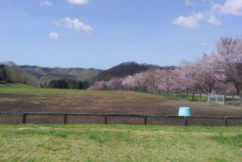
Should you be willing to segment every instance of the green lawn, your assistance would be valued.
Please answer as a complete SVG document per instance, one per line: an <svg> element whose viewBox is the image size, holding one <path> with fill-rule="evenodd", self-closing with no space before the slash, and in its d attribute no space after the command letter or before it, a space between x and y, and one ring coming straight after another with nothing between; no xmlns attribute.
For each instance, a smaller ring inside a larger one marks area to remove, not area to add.
<svg viewBox="0 0 242 162"><path fill-rule="evenodd" d="M237 162L242 161L242 127L179 127L157 126L141 126L119 125L0 125L0 161L203 161L233 161Z"/></svg>
<svg viewBox="0 0 242 162"><path fill-rule="evenodd" d="M179 127L157 126L107 125L79 125L70 124L66 125L0 125L0 162L5 161L108 161L203 161L233 161L237 162L242 161L242 127ZM143 93L111 91L85 91L75 90L43 89L30 87L25 85L15 84L0 85L0 106L4 111L14 109L11 111L43 111L64 112L67 106L69 112L88 112L89 109L95 108L95 112L120 113L126 112L133 114L140 112L143 114L154 114L174 109L177 114L176 105L187 105L193 107L193 113L212 112L230 111L238 114L240 110L230 107L221 107L217 108L217 105L211 105L207 103L191 102L180 100L171 100L163 97ZM96 101L97 104L91 106L92 101ZM24 109L29 105L31 109ZM110 106L112 109L105 109Z"/></svg>
<svg viewBox="0 0 242 162"><path fill-rule="evenodd" d="M206 96L201 96L201 101L200 100L200 96L196 95L194 95L194 99L192 98L192 94L189 94L188 96L184 94L172 93L171 93L168 95L167 95L160 93L156 93L144 92L142 93L146 93L160 96L164 97L169 99L182 100L194 101L206 102L208 101L208 97Z"/></svg>
<svg viewBox="0 0 242 162"><path fill-rule="evenodd" d="M81 90L66 89L62 89L44 88L37 88L22 84L0 84L0 94L33 94L37 95L46 94L61 94L77 92L81 92Z"/></svg>
<svg viewBox="0 0 242 162"><path fill-rule="evenodd" d="M86 92L84 93L91 92L104 92L102 91L97 91L93 90L91 91L72 89L62 89L44 88L37 88L22 84L0 84L0 93L3 94L68 94L82 92ZM193 101L192 99L192 95L191 94L187 97L186 95L175 94L171 93L169 96L161 94L156 93L142 92L146 94L156 95L170 99L180 100L184 100ZM201 101L203 102L207 102L207 98L206 96L202 96ZM199 96L194 96L194 101L199 101Z"/></svg>

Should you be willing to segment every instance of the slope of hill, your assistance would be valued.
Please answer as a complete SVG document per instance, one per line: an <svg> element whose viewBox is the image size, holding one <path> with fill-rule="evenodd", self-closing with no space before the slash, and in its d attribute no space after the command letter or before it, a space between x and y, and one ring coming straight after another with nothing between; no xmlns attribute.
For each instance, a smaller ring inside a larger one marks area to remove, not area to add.
<svg viewBox="0 0 242 162"><path fill-rule="evenodd" d="M44 67L34 66L22 65L24 66L20 66L21 69L36 77L40 82L47 82L53 79L60 79L64 78L73 79L84 81L86 80L90 82L94 82L92 81L96 80L96 76L102 71L98 69L94 69L74 68L48 68Z"/></svg>
<svg viewBox="0 0 242 162"><path fill-rule="evenodd" d="M167 67L162 67L154 65L146 64L139 64L135 62L125 62L127 63L122 63L107 70L103 71L100 73L98 75L97 79L100 80L108 80L112 78L113 77L123 77L144 71L148 70L150 68L165 68Z"/></svg>
<svg viewBox="0 0 242 162"><path fill-rule="evenodd" d="M37 87L39 87L40 83L39 82L36 78L36 77L26 72L12 62L2 62L4 63L0 63L0 83L22 83Z"/></svg>

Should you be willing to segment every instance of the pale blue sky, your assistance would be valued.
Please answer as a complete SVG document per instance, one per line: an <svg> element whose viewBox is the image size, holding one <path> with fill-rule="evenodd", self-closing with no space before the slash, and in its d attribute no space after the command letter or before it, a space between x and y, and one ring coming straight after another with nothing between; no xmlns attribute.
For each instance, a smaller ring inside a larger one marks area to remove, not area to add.
<svg viewBox="0 0 242 162"><path fill-rule="evenodd" d="M214 49L216 41L225 36L233 37L242 35L242 0L47 0L0 0L0 61L13 61L21 65L35 65L53 67L83 67L87 68L91 67L105 69L122 62L131 61L142 63L154 64L163 66L168 65L178 65L183 59L190 60L194 60L202 55L203 52L209 52Z"/></svg>

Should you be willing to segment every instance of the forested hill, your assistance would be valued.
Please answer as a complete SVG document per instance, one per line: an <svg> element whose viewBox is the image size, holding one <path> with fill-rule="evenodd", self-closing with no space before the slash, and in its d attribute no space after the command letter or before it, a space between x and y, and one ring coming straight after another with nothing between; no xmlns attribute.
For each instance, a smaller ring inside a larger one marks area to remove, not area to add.
<svg viewBox="0 0 242 162"><path fill-rule="evenodd" d="M92 68L87 69L83 68L58 68L60 67L52 68L36 66L22 65L18 66L13 62L0 62L1 67L0 70L0 83L5 81L6 82L19 82L38 87L44 83L48 84L51 80L56 79L62 79L82 81L87 81L91 84L98 80L109 80L114 77L123 77L144 71L148 70L150 68L174 68L173 66L167 67L162 67L154 65L144 64L140 64L133 62L126 62L110 68L106 70L103 70Z"/></svg>
<svg viewBox="0 0 242 162"><path fill-rule="evenodd" d="M34 76L41 82L47 82L51 80L52 79L60 79L65 78L79 80L84 81L86 80L92 83L96 81L97 80L108 80L113 77L123 77L137 73L143 71L145 71L150 68L168 68L166 67L162 67L154 65L144 64L140 64L133 62L126 62L110 68L106 70L95 69L93 68L88 69L82 68L49 68L36 66L32 66L24 65L20 66L23 70L30 74ZM170 68L175 68L173 67L167 67Z"/></svg>
<svg viewBox="0 0 242 162"><path fill-rule="evenodd" d="M173 66L163 67L155 65L147 64L139 64L135 62L125 62L104 71L98 74L97 79L100 80L109 80L113 77L123 77L144 71L145 71L151 68L158 68L162 69L167 68L176 68Z"/></svg>
<svg viewBox="0 0 242 162"><path fill-rule="evenodd" d="M36 78L36 77L30 74L23 70L18 66L12 62L3 62L5 63L0 63L0 83L22 83L37 87L39 87L39 82Z"/></svg>
<svg viewBox="0 0 242 162"><path fill-rule="evenodd" d="M64 79L62 78L78 80L83 81L87 80L87 81L91 82L95 81L97 76L101 71L102 70L97 69L89 68L91 69L79 68L61 68L55 67L57 68L51 68L35 66L21 65L23 66L20 66L21 69L34 76L41 82L47 82L53 79Z"/></svg>

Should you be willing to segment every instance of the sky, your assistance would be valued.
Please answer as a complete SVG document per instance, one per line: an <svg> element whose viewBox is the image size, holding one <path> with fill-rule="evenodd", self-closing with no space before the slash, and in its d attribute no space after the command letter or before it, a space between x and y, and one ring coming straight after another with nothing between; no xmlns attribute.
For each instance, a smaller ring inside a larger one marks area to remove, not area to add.
<svg viewBox="0 0 242 162"><path fill-rule="evenodd" d="M172 65L179 65L182 60L193 61L204 53L208 53L216 49L216 42L222 37L231 37L242 36L242 0L20 0L0 0L0 61L13 61L19 65L35 65L49 67L78 67L106 69L123 62L134 61L140 63L154 64L163 66Z"/></svg>

